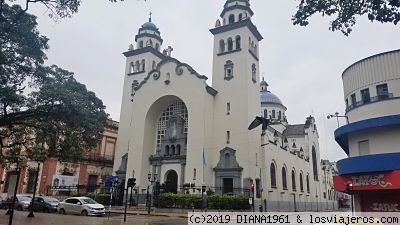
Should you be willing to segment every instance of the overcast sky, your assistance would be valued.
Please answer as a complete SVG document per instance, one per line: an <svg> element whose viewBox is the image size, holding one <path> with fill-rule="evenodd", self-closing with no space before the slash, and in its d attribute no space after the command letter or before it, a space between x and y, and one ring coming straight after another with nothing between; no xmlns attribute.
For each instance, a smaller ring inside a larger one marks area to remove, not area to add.
<svg viewBox="0 0 400 225"><path fill-rule="evenodd" d="M171 45L174 49L172 56L189 64L200 73L209 77L211 82L213 36L208 30L214 27L215 22L223 8L224 0L140 0L127 0L117 3L111 3L107 0L84 0L77 14L70 18L56 22L48 18L46 9L37 5L31 7L30 12L38 16L40 32L50 38L48 56L48 63L56 64L75 73L76 78L101 98L107 107L107 111L114 120L119 120L125 64L125 57L121 54L128 49L129 44L134 42L134 37L142 24L147 21L149 12L153 12L153 21L159 28L164 41L163 48ZM389 24L370 23L366 18L360 18L352 33L348 38L339 32L331 32L328 28L330 18L324 18L319 15L314 16L307 27L292 26L291 17L295 13L298 0L251 0L251 6L254 12L253 21L265 39L260 43L260 70L270 86L270 91L279 96L288 109L287 114L290 124L304 123L307 116L312 115L316 117L320 138L321 157L337 160L346 156L334 140L333 132L338 127L335 119L327 120L326 115L336 112L344 113L343 90L341 76L344 69L356 61L376 53L400 48L400 27Z"/></svg>

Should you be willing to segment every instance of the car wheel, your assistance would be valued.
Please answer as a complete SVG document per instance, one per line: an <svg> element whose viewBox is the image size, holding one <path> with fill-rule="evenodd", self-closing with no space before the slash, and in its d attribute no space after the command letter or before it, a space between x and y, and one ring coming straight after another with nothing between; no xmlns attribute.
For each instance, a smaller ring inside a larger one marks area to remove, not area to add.
<svg viewBox="0 0 400 225"><path fill-rule="evenodd" d="M50 209L48 208L44 208L43 211L45 213L50 213Z"/></svg>
<svg viewBox="0 0 400 225"><path fill-rule="evenodd" d="M20 206L17 206L17 210L19 211L23 211L23 210L22 206L18 205Z"/></svg>
<svg viewBox="0 0 400 225"><path fill-rule="evenodd" d="M62 208L59 210L60 215L61 214L66 214L65 210Z"/></svg>
<svg viewBox="0 0 400 225"><path fill-rule="evenodd" d="M84 209L81 213L82 216L88 216L88 212L85 210Z"/></svg>

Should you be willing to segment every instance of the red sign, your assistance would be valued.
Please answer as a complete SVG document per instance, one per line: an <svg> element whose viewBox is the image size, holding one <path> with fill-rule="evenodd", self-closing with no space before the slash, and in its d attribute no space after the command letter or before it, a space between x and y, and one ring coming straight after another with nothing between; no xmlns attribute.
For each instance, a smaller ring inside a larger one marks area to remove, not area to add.
<svg viewBox="0 0 400 225"><path fill-rule="evenodd" d="M396 171L377 173L364 174L360 174L345 176L334 176L334 189L337 191L345 191L346 189L355 191L360 190L387 190L400 189L400 171L396 169Z"/></svg>
<svg viewBox="0 0 400 225"><path fill-rule="evenodd" d="M361 195L361 199L363 211L366 212L400 212L400 192L398 191L388 191L384 192L381 192L365 193Z"/></svg>

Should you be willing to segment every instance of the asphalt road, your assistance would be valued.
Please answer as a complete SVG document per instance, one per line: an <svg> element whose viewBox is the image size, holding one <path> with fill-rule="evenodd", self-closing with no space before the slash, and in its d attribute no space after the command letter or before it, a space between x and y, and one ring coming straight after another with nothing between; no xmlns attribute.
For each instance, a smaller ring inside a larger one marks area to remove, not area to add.
<svg viewBox="0 0 400 225"><path fill-rule="evenodd" d="M28 212L24 211L23 212L15 211L13 225L171 225L182 225L187 224L187 218L171 217L149 216L139 216L133 215L127 216L127 221L125 224L123 220L123 215L114 215L109 218L107 216L101 217L87 217L71 215L50 214L42 213L35 213L35 218L27 218ZM0 210L0 225L8 225L9 216L5 215L6 211L4 210Z"/></svg>

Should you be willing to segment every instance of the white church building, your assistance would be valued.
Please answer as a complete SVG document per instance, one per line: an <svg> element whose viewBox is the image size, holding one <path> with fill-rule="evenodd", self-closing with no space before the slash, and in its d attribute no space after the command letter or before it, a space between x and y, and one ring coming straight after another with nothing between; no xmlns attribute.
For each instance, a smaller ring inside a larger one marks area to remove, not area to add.
<svg viewBox="0 0 400 225"><path fill-rule="evenodd" d="M212 87L207 82L207 76L202 75L189 65L171 56L172 47L162 50L163 41L159 28L150 20L143 24L135 38L136 45L130 45L129 50L123 53L126 57L126 66L120 122L114 166L114 171L123 179L135 177L139 193L146 193L149 183L149 174L162 184L168 183L174 187L173 192L183 192L185 186L205 187L221 194L249 194L250 185L255 184L255 202L270 211L321 210L335 207L336 199L331 180L335 172L334 168L322 166L319 153L318 134L314 118L307 117L304 124L290 125L286 117L286 107L279 98L268 90L268 83L263 79L260 83L259 64L259 43L263 38L251 20L253 13L248 0L227 0L215 25L210 31L214 35L212 75ZM263 133L261 126L249 131L248 126L257 116L262 116L268 119L270 124Z"/></svg>

